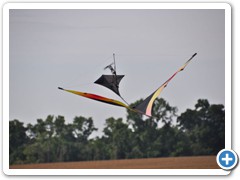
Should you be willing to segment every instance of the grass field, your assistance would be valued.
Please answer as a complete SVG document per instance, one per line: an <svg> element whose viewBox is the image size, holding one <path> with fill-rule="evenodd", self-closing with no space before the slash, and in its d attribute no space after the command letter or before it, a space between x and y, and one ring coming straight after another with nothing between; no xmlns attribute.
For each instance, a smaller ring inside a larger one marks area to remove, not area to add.
<svg viewBox="0 0 240 180"><path fill-rule="evenodd" d="M93 161L70 162L47 163L37 164L14 165L10 166L10 169L220 169L216 162L216 156L196 156L194 157L180 157L158 158L138 159L116 160Z"/></svg>

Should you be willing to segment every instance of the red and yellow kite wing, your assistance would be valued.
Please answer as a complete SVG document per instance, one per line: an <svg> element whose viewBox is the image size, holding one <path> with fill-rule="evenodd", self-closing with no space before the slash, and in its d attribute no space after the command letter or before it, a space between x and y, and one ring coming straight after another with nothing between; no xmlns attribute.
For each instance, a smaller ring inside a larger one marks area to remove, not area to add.
<svg viewBox="0 0 240 180"><path fill-rule="evenodd" d="M105 97L94 94L88 93L72 90L62 89L64 88L58 87L58 89L63 90L67 92L69 92L83 97L91 99L105 103L117 106L125 107L125 108L129 109L129 106L117 100L112 99Z"/></svg>

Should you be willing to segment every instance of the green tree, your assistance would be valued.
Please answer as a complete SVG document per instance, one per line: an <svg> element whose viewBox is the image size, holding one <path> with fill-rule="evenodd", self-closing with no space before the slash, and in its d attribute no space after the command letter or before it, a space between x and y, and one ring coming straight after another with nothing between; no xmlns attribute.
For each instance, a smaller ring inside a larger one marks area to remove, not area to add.
<svg viewBox="0 0 240 180"><path fill-rule="evenodd" d="M93 120L92 118L87 118L80 116L79 117L75 117L73 123L74 135L78 141L83 143L87 143L89 137L93 132L97 130L98 129L94 127Z"/></svg>
<svg viewBox="0 0 240 180"><path fill-rule="evenodd" d="M31 140L31 143L25 148L24 153L26 156L26 162L30 163L31 162L39 163L42 162L57 162L66 161L87 160L91 160L92 157L89 137L93 131L97 130L94 126L92 118L75 117L73 123L67 124L65 122L65 118L62 116L58 116L54 118L54 116L47 116L46 120L38 119L35 125L28 124L27 133Z"/></svg>
<svg viewBox="0 0 240 180"><path fill-rule="evenodd" d="M127 120L129 124L133 127L133 147L132 151L131 156L135 158L157 157L164 156L168 156L172 150L168 147L172 144L172 148L174 143L174 135L172 127L172 123L176 115L177 108L171 106L162 98L157 98L153 105L152 117L148 118L144 118L144 116L140 114L132 112L128 110ZM143 100L141 100L132 104L133 108L137 104ZM159 126L164 126L160 129Z"/></svg>
<svg viewBox="0 0 240 180"><path fill-rule="evenodd" d="M91 134L98 129L94 126L93 120L90 116L90 118L86 118L81 116L77 117L75 117L72 126L73 130L72 132L75 138L74 146L74 151L78 150L76 151L79 151L75 153L71 153L71 157L80 160L92 160L93 157L92 152L92 147L91 140L89 139Z"/></svg>
<svg viewBox="0 0 240 180"><path fill-rule="evenodd" d="M26 156L26 162L29 163L33 163L51 162L56 161L57 157L56 158L56 153L54 149L55 141L56 141L54 137L55 131L54 120L54 116L49 115L46 119L47 120L37 119L37 124L33 125L29 124L27 126L27 131L26 131L28 135L31 140L29 145L23 151Z"/></svg>
<svg viewBox="0 0 240 180"><path fill-rule="evenodd" d="M223 105L210 105L206 99L199 99L196 105L194 110L188 109L178 117L177 121L181 130L185 132L189 137L191 141L191 146L193 155L200 155L217 154L220 150L224 148L225 142L225 111Z"/></svg>
<svg viewBox="0 0 240 180"><path fill-rule="evenodd" d="M9 122L9 144L10 164L17 163L22 163L25 159L25 155L23 154L23 150L25 146L28 142L29 140L26 134L26 128L25 128L23 123L16 119Z"/></svg>
<svg viewBox="0 0 240 180"><path fill-rule="evenodd" d="M108 118L106 121L106 126L103 131L104 132L104 136L106 140L105 142L107 143L108 151L109 154L111 159L122 159L128 157L131 147L131 135L132 131L129 129L127 124L123 122L122 118L116 119L112 118Z"/></svg>

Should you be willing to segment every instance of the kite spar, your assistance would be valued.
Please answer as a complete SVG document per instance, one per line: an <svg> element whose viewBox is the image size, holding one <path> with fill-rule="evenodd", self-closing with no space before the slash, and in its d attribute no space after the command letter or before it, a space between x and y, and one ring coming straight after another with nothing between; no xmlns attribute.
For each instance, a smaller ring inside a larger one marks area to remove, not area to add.
<svg viewBox="0 0 240 180"><path fill-rule="evenodd" d="M152 116L152 107L155 100L160 94L162 91L168 84L177 74L185 69L185 68L190 62L197 54L198 53L194 53L191 58L183 65L166 81L156 90L144 100L140 103L138 104L134 107L129 106L128 104L124 104L123 102L105 97L94 94L77 91L73 90L69 90L58 87L58 89L71 93L87 98L91 99L105 103L117 106L123 107L132 111L143 114L150 117ZM114 69L111 64L105 68L107 68L111 69L112 75L102 75L95 83L102 85L110 89L121 97L119 92L118 90L118 86L121 80L124 76L125 75L118 75L116 74L116 70L115 61L114 64Z"/></svg>

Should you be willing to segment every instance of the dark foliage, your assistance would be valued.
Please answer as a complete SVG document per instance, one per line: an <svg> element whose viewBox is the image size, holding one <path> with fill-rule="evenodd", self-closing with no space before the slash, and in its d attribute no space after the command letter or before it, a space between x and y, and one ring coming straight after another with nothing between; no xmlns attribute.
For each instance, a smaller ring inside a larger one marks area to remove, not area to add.
<svg viewBox="0 0 240 180"><path fill-rule="evenodd" d="M142 115L129 111L127 113L127 117L126 121L121 118L116 119L112 117L107 119L103 131L103 137L90 138L91 134L97 130L94 126L93 119L80 116L74 118L72 123L66 124L64 116L59 116L55 117L50 115L44 120L38 119L36 124L29 124L25 126L22 122L15 120L10 121L9 147L10 159L10 164L33 163L58 162L67 161L85 161L96 160L119 159L142 158L180 156L207 155L216 155L218 151L224 148L225 142L225 111L223 105L210 105L207 100L199 99L194 109L188 109L179 116L176 115L177 107L172 107L162 98L156 100L153 109L153 118L147 118Z"/></svg>

